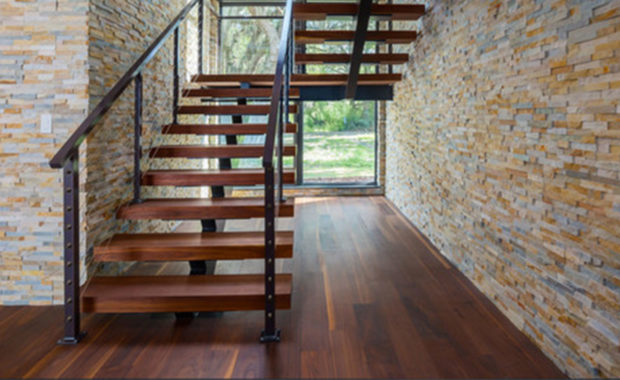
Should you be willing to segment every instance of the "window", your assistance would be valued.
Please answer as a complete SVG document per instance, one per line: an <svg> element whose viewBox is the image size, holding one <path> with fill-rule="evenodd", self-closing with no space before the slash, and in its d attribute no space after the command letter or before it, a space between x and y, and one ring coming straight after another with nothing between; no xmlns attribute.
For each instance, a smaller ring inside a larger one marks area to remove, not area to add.
<svg viewBox="0 0 620 380"><path fill-rule="evenodd" d="M369 185L376 183L376 101L304 101L299 107L304 120L298 120L299 127L297 171L298 183L306 185L338 185L342 184ZM223 1L221 27L221 73L251 73L256 74L273 73L277 57L283 8L276 6L250 6L228 5ZM308 53L350 53L351 44L313 44L306 46ZM348 73L348 64L336 65L306 65L306 73ZM260 159L232 159L232 167L261 167ZM238 138L238 144L263 144L265 136L242 136ZM330 26L336 29L350 29L355 26L352 20L334 20ZM253 116L243 118L243 123L266 123L266 116ZM307 29L325 29L324 21L307 22ZM375 65L362 65L361 72L375 72ZM294 166L293 157L287 157L284 162L286 167ZM375 44L370 42L364 48L369 52L375 51ZM292 135L285 135L286 146L294 143ZM231 117L221 117L221 122L232 122Z"/></svg>
<svg viewBox="0 0 620 380"><path fill-rule="evenodd" d="M376 122L374 101L354 101L345 100L339 101L304 102L302 156L303 183L308 184L318 183L325 184L333 183L360 184L371 184L375 182Z"/></svg>

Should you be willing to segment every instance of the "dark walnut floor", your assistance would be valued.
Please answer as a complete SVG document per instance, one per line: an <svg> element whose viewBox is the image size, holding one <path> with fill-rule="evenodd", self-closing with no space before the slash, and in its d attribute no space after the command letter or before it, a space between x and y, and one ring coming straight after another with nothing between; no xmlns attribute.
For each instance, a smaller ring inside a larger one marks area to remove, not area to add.
<svg viewBox="0 0 620 380"><path fill-rule="evenodd" d="M294 277L292 309L277 313L278 325L282 330L282 343L268 345L257 343L263 320L263 312L236 312L205 314L194 319L176 320L172 314L83 315L83 326L89 334L78 346L59 346L54 343L61 335L62 307L0 307L0 377L166 377L290 377L412 377L435 378L535 377L556 378L565 376L461 274L436 252L383 197L356 197L351 198L306 198L297 200L294 258L279 265L279 271L292 271ZM132 269L134 274L169 274L187 272L187 263L143 264ZM262 261L218 263L218 273L261 271ZM257 226L260 222L240 222L227 228L231 230Z"/></svg>

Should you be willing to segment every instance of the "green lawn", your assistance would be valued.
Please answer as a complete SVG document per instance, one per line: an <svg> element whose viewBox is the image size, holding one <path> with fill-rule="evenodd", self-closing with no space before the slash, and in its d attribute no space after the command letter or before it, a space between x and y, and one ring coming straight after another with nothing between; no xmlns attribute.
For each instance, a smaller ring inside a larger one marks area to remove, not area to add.
<svg viewBox="0 0 620 380"><path fill-rule="evenodd" d="M334 179L347 182L369 182L374 180L375 136L373 132L339 132L317 133L305 132L304 137L304 180L312 182L325 180L329 181Z"/></svg>
<svg viewBox="0 0 620 380"><path fill-rule="evenodd" d="M304 182L372 182L374 178L375 165L374 161L375 153L375 136L373 132L304 132ZM232 159L233 168L261 168L261 160L256 159ZM284 161L285 167L293 167L293 157L286 157ZM252 143L247 141L239 143Z"/></svg>

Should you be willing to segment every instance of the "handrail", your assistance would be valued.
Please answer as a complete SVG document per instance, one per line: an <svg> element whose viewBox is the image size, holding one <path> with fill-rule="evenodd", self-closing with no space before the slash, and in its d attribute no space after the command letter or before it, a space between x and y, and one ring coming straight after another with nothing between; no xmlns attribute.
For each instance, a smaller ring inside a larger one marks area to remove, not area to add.
<svg viewBox="0 0 620 380"><path fill-rule="evenodd" d="M278 120L278 109L282 96L281 87L282 89L284 63L288 55L293 53L289 51L289 41L292 24L292 10L293 0L287 0L284 16L279 46L277 63L272 91L265 144L263 158L263 167L266 168L273 166L273 156L275 141L276 127Z"/></svg>
<svg viewBox="0 0 620 380"><path fill-rule="evenodd" d="M64 242L63 246L64 278L64 335L59 344L76 344L85 335L80 329L80 267L79 263L80 253L80 226L79 153L80 145L114 103L127 88L131 82L135 80L134 117L134 147L133 152L134 164L133 186L134 198L132 203L141 203L141 179L140 160L142 152L141 144L143 89L143 71L168 38L174 32L174 82L173 89L174 103L171 110L175 120L178 112L180 49L180 24L187 19L188 15L198 4L200 8L198 30L200 43L204 31L202 14L205 0L191 0L160 34L139 58L107 93L94 109L71 135L49 163L52 168L63 168L63 228ZM203 46L198 44L198 61L202 62Z"/></svg>
<svg viewBox="0 0 620 380"><path fill-rule="evenodd" d="M49 163L52 168L62 168L69 157L73 155L84 140L94 128L98 122L128 86L134 78L138 76L159 50L167 39L178 27L200 0L193 0L187 4L179 14L157 38L120 79L108 93L104 97L59 150Z"/></svg>

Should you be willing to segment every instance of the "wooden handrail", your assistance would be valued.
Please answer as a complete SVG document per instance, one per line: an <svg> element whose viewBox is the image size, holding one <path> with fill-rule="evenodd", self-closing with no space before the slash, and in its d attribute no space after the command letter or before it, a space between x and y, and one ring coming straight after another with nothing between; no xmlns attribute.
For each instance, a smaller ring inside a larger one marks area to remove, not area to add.
<svg viewBox="0 0 620 380"><path fill-rule="evenodd" d="M287 0L283 21L279 46L278 55L273 86L272 91L265 144L263 159L263 168L273 167L273 156L275 141L276 128L278 120L278 111L282 96L283 73L284 65L288 55L292 53L289 48L289 39L291 38L292 16L292 10L293 0Z"/></svg>
<svg viewBox="0 0 620 380"><path fill-rule="evenodd" d="M179 14L157 38L110 90L63 145L49 163L52 168L62 168L70 156L74 155L80 145L118 98L129 85L135 77L142 73L145 67L152 59L167 39L179 26L189 13L201 0L193 0L187 4Z"/></svg>

